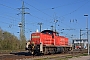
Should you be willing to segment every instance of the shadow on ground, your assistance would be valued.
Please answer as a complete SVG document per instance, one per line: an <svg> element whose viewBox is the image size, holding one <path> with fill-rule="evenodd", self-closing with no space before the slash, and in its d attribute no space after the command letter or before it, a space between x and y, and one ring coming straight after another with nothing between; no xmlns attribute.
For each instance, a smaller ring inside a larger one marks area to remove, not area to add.
<svg viewBox="0 0 90 60"><path fill-rule="evenodd" d="M20 55L30 56L32 55L28 52L12 52L9 54Z"/></svg>

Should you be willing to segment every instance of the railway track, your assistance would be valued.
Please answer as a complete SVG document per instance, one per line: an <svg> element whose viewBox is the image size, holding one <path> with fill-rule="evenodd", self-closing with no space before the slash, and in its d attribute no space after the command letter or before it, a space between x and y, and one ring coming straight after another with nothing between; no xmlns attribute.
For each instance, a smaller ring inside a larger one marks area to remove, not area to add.
<svg viewBox="0 0 90 60"><path fill-rule="evenodd" d="M24 51L25 52L14 52L7 54L0 54L0 60L31 60L42 59L46 59L49 58L47 59L54 58L59 58L57 57L61 58L60 57L62 58L68 56L73 56L77 55L81 53L81 54L87 51L85 50L86 51L81 50L83 51L79 50L73 50L75 51L70 51L70 52L63 54L65 53L61 54L53 54L49 55L37 56L33 56L29 53Z"/></svg>

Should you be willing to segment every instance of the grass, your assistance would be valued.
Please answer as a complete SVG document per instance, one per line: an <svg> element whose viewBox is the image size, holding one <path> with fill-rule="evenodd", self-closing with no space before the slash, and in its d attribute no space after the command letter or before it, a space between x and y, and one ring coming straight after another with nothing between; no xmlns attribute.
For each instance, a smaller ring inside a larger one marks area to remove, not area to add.
<svg viewBox="0 0 90 60"><path fill-rule="evenodd" d="M72 58L74 56L69 55L63 58L57 59L60 60L68 60L68 58Z"/></svg>
<svg viewBox="0 0 90 60"><path fill-rule="evenodd" d="M70 56L66 56L66 58L72 58L74 56L68 55Z"/></svg>
<svg viewBox="0 0 90 60"><path fill-rule="evenodd" d="M62 57L56 56L44 58L34 59L35 60L68 60L68 58L72 58L73 57L69 55L65 57Z"/></svg>
<svg viewBox="0 0 90 60"><path fill-rule="evenodd" d="M12 51L10 50L0 50L0 53L10 53Z"/></svg>
<svg viewBox="0 0 90 60"><path fill-rule="evenodd" d="M46 58L36 59L34 60L68 60L70 58L77 57L77 58L81 56L87 56L89 54L86 53L82 53L84 54L79 54L74 56L70 55L63 57L61 57L57 56L59 57L55 56Z"/></svg>
<svg viewBox="0 0 90 60"><path fill-rule="evenodd" d="M80 55L82 56L87 56L88 54L87 53L83 53L83 54Z"/></svg>
<svg viewBox="0 0 90 60"><path fill-rule="evenodd" d="M66 58L61 58L63 59L58 59L61 60L69 60Z"/></svg>
<svg viewBox="0 0 90 60"><path fill-rule="evenodd" d="M36 60L45 60L43 59L33 59Z"/></svg>
<svg viewBox="0 0 90 60"><path fill-rule="evenodd" d="M0 50L0 53L6 53L15 52L24 51L26 50Z"/></svg>
<svg viewBox="0 0 90 60"><path fill-rule="evenodd" d="M56 59L50 58L51 59L47 58L46 59L44 58L42 59L33 59L36 60L51 60L49 59L54 60L68 60L68 58L54 58Z"/></svg>

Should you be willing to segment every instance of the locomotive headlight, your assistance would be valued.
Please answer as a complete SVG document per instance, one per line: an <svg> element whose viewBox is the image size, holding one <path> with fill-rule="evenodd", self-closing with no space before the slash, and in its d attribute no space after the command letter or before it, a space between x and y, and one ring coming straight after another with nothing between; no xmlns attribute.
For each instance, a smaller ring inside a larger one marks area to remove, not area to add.
<svg viewBox="0 0 90 60"><path fill-rule="evenodd" d="M31 47L34 49L34 46Z"/></svg>
<svg viewBox="0 0 90 60"><path fill-rule="evenodd" d="M27 49L30 44L30 42L28 42L26 43L26 47Z"/></svg>
<svg viewBox="0 0 90 60"><path fill-rule="evenodd" d="M32 54L34 53L33 51Z"/></svg>

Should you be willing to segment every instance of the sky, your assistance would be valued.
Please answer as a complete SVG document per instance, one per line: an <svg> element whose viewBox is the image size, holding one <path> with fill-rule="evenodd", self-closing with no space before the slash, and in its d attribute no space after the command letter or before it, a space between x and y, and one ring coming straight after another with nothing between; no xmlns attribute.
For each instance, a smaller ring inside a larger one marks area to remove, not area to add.
<svg viewBox="0 0 90 60"><path fill-rule="evenodd" d="M61 36L65 36L69 38L70 40L73 39L80 38L80 28L82 30L86 30L87 26L87 19L88 21L88 29L90 30L90 17L89 19L90 13L90 0L1 0L0 3L0 28L13 34L19 38L20 38L20 33L17 32L20 32L20 28L18 26L21 21L21 10L17 8L21 8L22 6L22 1L24 1L25 8L29 8L30 9L25 9L25 12L30 14L25 14L25 35L28 41L30 38L31 33L35 32L38 29L40 32L40 25L38 25L38 23L42 23L42 30L48 29L52 29L51 26L54 26L53 29L55 30L55 21L58 20L56 24L56 30ZM81 36L82 38L86 38L86 31L81 31L82 36ZM88 16L86 17L83 15L87 14ZM90 31L89 32L89 38L90 36ZM90 41L90 38L89 39Z"/></svg>

